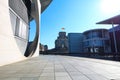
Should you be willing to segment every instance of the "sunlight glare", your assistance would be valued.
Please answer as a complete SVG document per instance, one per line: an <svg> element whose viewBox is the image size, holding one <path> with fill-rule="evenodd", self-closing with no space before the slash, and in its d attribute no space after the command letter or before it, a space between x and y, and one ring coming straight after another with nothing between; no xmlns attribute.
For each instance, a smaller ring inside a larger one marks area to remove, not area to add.
<svg viewBox="0 0 120 80"><path fill-rule="evenodd" d="M120 0L102 0L101 5L101 9L103 13L108 14L116 13L120 11Z"/></svg>

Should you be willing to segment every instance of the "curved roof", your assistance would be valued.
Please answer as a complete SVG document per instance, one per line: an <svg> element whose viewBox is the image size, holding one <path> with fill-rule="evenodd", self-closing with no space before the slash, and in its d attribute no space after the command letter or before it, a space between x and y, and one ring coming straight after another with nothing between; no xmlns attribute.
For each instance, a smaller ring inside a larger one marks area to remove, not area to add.
<svg viewBox="0 0 120 80"><path fill-rule="evenodd" d="M41 4L41 13L47 8L52 1L53 0L40 0Z"/></svg>
<svg viewBox="0 0 120 80"><path fill-rule="evenodd" d="M41 3L41 14L50 4L52 2L52 0L40 0L40 3ZM28 10L30 12L29 19L31 21L33 20L33 17L31 16L31 7L30 10ZM26 3L28 9L28 7L30 7L29 5L31 5L31 3ZM29 2L27 0L25 0L26 2ZM32 2L32 0L30 0ZM23 0L24 1L24 0Z"/></svg>
<svg viewBox="0 0 120 80"><path fill-rule="evenodd" d="M106 29L100 28L102 29L94 29L88 30L84 32L83 33L83 34L93 31L98 31L103 30L107 31L107 29Z"/></svg>

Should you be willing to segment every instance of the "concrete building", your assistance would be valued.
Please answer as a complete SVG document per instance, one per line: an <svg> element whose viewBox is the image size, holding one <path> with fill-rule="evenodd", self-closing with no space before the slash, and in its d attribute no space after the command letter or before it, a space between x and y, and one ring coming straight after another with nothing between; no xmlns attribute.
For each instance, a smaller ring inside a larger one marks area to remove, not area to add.
<svg viewBox="0 0 120 80"><path fill-rule="evenodd" d="M108 19L101 21L95 24L106 24L110 25L111 23L112 27L110 30L110 37L112 38L111 41L112 41L111 44L112 48L112 52L117 53L119 53L120 50L119 49L120 46L118 45L120 44L119 41L120 40L119 37L120 39L119 32L120 19L120 15L119 15L112 17ZM117 27L113 26L115 25L119 25ZM113 46L114 46L114 47L113 48Z"/></svg>
<svg viewBox="0 0 120 80"><path fill-rule="evenodd" d="M39 51L43 52L41 51L47 51L48 50L48 46L46 45L44 45L40 43L39 50Z"/></svg>
<svg viewBox="0 0 120 80"><path fill-rule="evenodd" d="M40 43L39 50L40 51L44 51L44 45Z"/></svg>
<svg viewBox="0 0 120 80"><path fill-rule="evenodd" d="M99 53L103 52L101 53L107 53L111 52L110 47L110 41L109 34L107 29L95 29L86 31L83 33L84 37L83 44L84 42L84 52Z"/></svg>
<svg viewBox="0 0 120 80"><path fill-rule="evenodd" d="M55 41L55 48L57 52L62 53L67 53L68 51L68 37L66 36L66 32L59 32L59 35Z"/></svg>
<svg viewBox="0 0 120 80"><path fill-rule="evenodd" d="M83 34L81 33L68 33L68 37L69 49L69 53L83 53Z"/></svg>
<svg viewBox="0 0 120 80"><path fill-rule="evenodd" d="M1 0L0 3L0 22L1 27L0 28L0 66L3 65L8 64L19 61L25 59L26 59L26 57L36 56L39 55L39 37L40 17L41 11L42 13L49 4L50 4L51 0ZM29 24L31 20L35 20L36 24L36 33L34 40L29 44L28 45L29 37L29 28L30 28Z"/></svg>

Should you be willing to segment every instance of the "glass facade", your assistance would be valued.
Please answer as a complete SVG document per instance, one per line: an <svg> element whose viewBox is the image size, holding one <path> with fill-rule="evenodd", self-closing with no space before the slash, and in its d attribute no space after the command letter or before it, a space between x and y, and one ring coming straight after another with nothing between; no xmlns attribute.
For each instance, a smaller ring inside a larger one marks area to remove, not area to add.
<svg viewBox="0 0 120 80"><path fill-rule="evenodd" d="M90 30L83 33L84 35L84 42L83 40L84 44L84 52L89 52L93 53L93 52L97 53L104 52L110 52L110 42L109 37L108 30L104 29L93 29L95 30Z"/></svg>
<svg viewBox="0 0 120 80"><path fill-rule="evenodd" d="M83 53L83 34L81 33L70 33L68 34L69 48L69 53L72 53L70 54L75 53Z"/></svg>

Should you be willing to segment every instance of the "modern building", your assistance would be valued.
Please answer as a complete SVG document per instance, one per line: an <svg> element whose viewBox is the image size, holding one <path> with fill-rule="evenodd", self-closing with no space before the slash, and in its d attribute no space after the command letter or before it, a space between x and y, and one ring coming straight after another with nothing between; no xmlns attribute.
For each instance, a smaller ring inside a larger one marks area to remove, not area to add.
<svg viewBox="0 0 120 80"><path fill-rule="evenodd" d="M0 3L0 22L0 55L0 66L3 65L8 64L19 61L25 59L27 58L25 57L30 57L39 55L39 37L40 17L41 11L42 13L49 4L50 4L51 0L1 0ZM36 34L34 39L29 45L29 31L30 25L29 25L32 20L35 20L36 24Z"/></svg>
<svg viewBox="0 0 120 80"><path fill-rule="evenodd" d="M84 45L84 52L89 53L87 52L94 53L102 53L100 52L104 53L108 53L111 52L110 43L109 33L107 29L95 29L86 31L83 33L84 37L83 43Z"/></svg>
<svg viewBox="0 0 120 80"><path fill-rule="evenodd" d="M68 37L66 36L66 32L59 32L59 35L55 41L55 50L60 53L68 53Z"/></svg>
<svg viewBox="0 0 120 80"><path fill-rule="evenodd" d="M115 27L114 28L116 40L117 45L116 43L117 48L117 51L120 52L120 25L119 25ZM111 51L114 52L115 52L114 37L113 34L113 28L112 28L108 30L110 31L109 32L111 43Z"/></svg>
<svg viewBox="0 0 120 80"><path fill-rule="evenodd" d="M69 53L83 53L83 34L81 33L68 33L68 39L69 49Z"/></svg>
<svg viewBox="0 0 120 80"><path fill-rule="evenodd" d="M120 41L119 37L120 39L119 31L120 19L120 15L119 15L112 17L108 19L101 21L95 24L106 24L110 25L111 23L112 27L109 31L110 32L111 44L112 48L111 46L112 49L112 52L117 53L119 53L120 49L119 47L120 47L119 39ZM115 25L119 25L117 27L113 26ZM114 47L113 48L113 46L114 46Z"/></svg>

